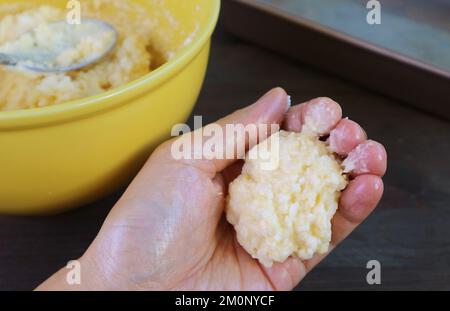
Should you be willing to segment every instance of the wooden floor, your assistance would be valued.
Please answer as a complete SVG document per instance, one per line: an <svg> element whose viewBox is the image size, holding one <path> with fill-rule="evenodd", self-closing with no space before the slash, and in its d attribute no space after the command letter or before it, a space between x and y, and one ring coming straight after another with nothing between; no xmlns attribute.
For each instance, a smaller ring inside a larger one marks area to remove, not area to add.
<svg viewBox="0 0 450 311"><path fill-rule="evenodd" d="M205 122L213 121L241 107L248 105L273 86L284 86L296 103L318 96L330 96L342 105L345 115L361 123L371 137L384 143L389 153L389 171L386 177L386 191L382 203L369 219L300 284L298 290L363 290L450 289L450 123L409 108L395 101L364 90L359 87L243 42L223 32L220 26L214 38L211 62L203 90L194 113L203 116ZM120 194L117 194L96 203L63 215L40 217L0 217L0 290L25 290L32 289L68 261L79 257L95 236L104 218ZM382 285L370 286L366 284L366 263L373 259L380 261L382 266Z"/></svg>

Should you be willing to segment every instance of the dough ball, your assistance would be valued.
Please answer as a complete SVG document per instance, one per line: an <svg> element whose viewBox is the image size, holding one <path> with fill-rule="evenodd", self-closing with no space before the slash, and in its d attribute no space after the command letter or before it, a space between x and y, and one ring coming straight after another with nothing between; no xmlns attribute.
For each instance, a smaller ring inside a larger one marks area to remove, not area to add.
<svg viewBox="0 0 450 311"><path fill-rule="evenodd" d="M347 180L340 163L325 143L311 133L293 133L280 131L249 151L241 175L230 184L226 211L228 220L235 228L238 240L245 250L264 265L269 267L275 262L282 262L292 255L304 260L312 258L314 254L327 252L331 238L331 220L337 210L340 193L347 185Z"/></svg>

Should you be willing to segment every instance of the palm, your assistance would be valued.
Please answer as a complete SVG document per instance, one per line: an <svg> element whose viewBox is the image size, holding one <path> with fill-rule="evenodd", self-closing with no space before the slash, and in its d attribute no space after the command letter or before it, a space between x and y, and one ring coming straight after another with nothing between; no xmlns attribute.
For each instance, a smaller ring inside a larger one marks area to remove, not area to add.
<svg viewBox="0 0 450 311"><path fill-rule="evenodd" d="M276 289L264 268L254 259L236 242L235 235L231 226L223 220L216 234L217 243L214 248L214 252L207 262L198 267L198 272L180 284L179 289L210 290L271 290ZM288 289L293 284L284 284L283 288Z"/></svg>
<svg viewBox="0 0 450 311"><path fill-rule="evenodd" d="M216 214L215 222L217 225L212 240L204 236L203 244L205 252L197 251L197 260L198 264L194 267L185 266L184 274L188 276L176 287L180 289L211 290L258 290L291 289L296 285L296 279L303 276L304 266L292 265L288 262L282 265L277 264L271 269L267 269L249 255L237 242L234 230L225 218L222 213ZM226 169L222 174L216 175L210 184L214 185L215 189L221 189L219 198L213 196L205 199L216 206L212 210L223 211L228 184L240 170L240 164ZM200 227L203 223L195 223L192 227ZM206 189L201 193L215 193ZM190 275L185 273L189 271L196 271ZM202 232L209 231L206 227ZM296 260L297 265L300 260ZM217 217L220 218L217 223Z"/></svg>

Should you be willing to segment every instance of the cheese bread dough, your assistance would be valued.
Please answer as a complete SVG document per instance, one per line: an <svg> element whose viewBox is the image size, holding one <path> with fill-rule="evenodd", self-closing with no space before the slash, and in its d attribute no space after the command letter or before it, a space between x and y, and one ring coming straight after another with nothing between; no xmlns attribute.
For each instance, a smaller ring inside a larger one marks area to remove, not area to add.
<svg viewBox="0 0 450 311"><path fill-rule="evenodd" d="M275 134L260 145L253 148L247 155L242 174L230 184L227 208L227 219L235 228L239 242L247 252L266 266L270 266L275 262L282 262L292 255L304 260L312 258L313 254L327 252L331 238L331 220L337 210L340 194L347 184L347 180L340 163L325 143L309 131L299 134L282 131ZM276 164L273 168L269 166L267 154ZM266 148L276 142L277 148Z"/></svg>

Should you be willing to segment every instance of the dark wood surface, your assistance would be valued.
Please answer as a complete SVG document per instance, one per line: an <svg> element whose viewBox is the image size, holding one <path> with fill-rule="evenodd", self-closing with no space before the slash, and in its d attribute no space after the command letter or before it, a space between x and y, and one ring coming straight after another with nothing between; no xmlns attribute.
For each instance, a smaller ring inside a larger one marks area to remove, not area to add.
<svg viewBox="0 0 450 311"><path fill-rule="evenodd" d="M330 96L342 105L345 114L363 125L371 137L384 143L389 153L389 171L385 179L386 187L385 195L379 207L365 223L361 226L300 284L298 290L351 290L450 289L450 123L400 104L395 101L367 91L347 82L241 41L223 32L220 26L214 37L211 60L205 84L194 113L203 116L205 121L212 121L252 102L271 87L283 85L297 103L318 96ZM0 216L0 290L28 290L33 288L70 260L80 256L95 236L109 210L120 195L120 190L117 194L85 207L61 215L40 217L10 217ZM382 267L382 285L370 286L366 284L366 263L373 259L380 260Z"/></svg>

